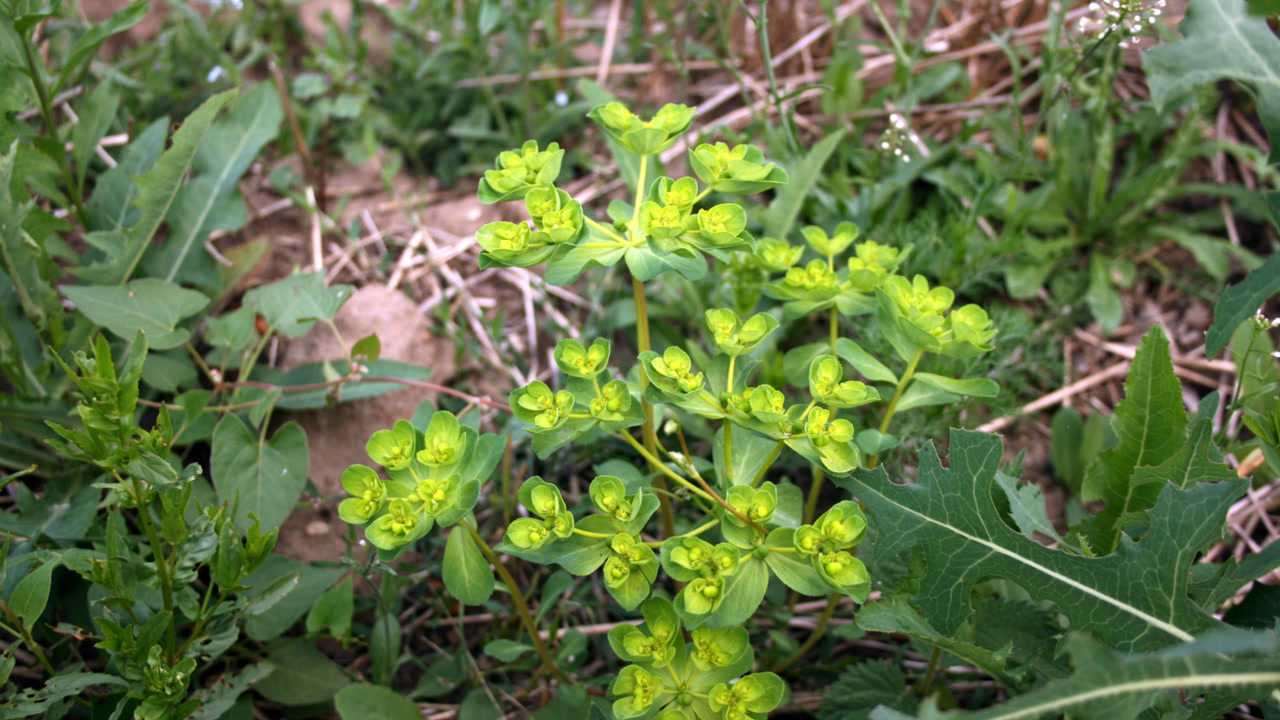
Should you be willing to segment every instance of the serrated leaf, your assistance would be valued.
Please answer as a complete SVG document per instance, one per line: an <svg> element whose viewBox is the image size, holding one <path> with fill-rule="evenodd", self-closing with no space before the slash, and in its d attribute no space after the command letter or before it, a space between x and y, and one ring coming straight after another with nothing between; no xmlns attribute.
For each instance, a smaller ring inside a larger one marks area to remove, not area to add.
<svg viewBox="0 0 1280 720"><path fill-rule="evenodd" d="M1044 496L1039 487L1032 483L1019 483L1016 477L997 471L996 481L1003 491L1009 502L1010 514L1016 525L1027 538L1034 539L1036 533L1061 543L1062 541L1048 516Z"/></svg>
<svg viewBox="0 0 1280 720"><path fill-rule="evenodd" d="M137 191L135 204L140 211L139 219L117 238L117 244L109 248L99 248L106 251L107 257L100 262L82 267L76 274L83 279L105 285L125 283L133 275L147 250L151 241L173 205L203 139L220 110L236 96L237 90L230 90L209 98L186 118L181 127L174 133L171 145L160 157L146 174L136 179Z"/></svg>
<svg viewBox="0 0 1280 720"><path fill-rule="evenodd" d="M1090 466L1085 478L1083 496L1087 500L1102 500L1106 505L1103 511L1081 528L1095 554L1105 554L1117 546L1124 527L1151 507L1164 486L1158 479L1134 471L1139 468L1159 465L1175 455L1185 441L1186 413L1182 404L1181 387L1174 373L1167 340L1158 326L1153 326L1139 345L1125 384L1125 398L1116 408L1113 423L1118 439L1117 445L1105 452Z"/></svg>
<svg viewBox="0 0 1280 720"><path fill-rule="evenodd" d="M192 166L194 176L180 191L168 216L169 234L164 244L147 253L146 265L150 274L171 281L190 282L211 289L216 285L216 273L211 259L199 246L213 230L236 230L245 223L243 204L236 192L236 184L265 144L275 138L283 115L282 106L273 84L264 81L242 93L222 120L214 124L200 144Z"/></svg>
<svg viewBox="0 0 1280 720"><path fill-rule="evenodd" d="M1016 686L1014 679L1007 670L1008 658L1007 651L994 652L984 647L939 632L902 598L889 598L866 604L859 609L854 620L865 631L908 635L917 640L933 645L959 657L978 667L1007 686Z"/></svg>
<svg viewBox="0 0 1280 720"><path fill-rule="evenodd" d="M211 475L219 500L233 505L238 525L246 529L251 523L250 515L257 516L263 530L275 529L283 522L295 505L305 485L309 468L309 458L306 434L296 422L289 422L279 428L270 439L262 439L238 416L229 413L215 427L212 439Z"/></svg>
<svg viewBox="0 0 1280 720"><path fill-rule="evenodd" d="M1069 619L1073 630L1091 633L1122 650L1143 650L1186 641L1219 623L1194 604L1187 591L1188 568L1197 551L1220 537L1227 509L1243 493L1243 482L1200 485L1183 491L1168 485L1147 517L1148 532L1139 542L1123 536L1116 552L1103 558L1088 558L1046 548L1006 525L993 498L1002 442L994 436L954 429L950 435L951 468L944 468L931 443L920 453L918 485L898 485L882 469L833 480L856 496L868 510L871 553L883 561L911 556L913 549L926 564L915 600L925 617L939 632L952 636L970 614L969 594L977 582L997 578L1013 581L1035 599L1051 602Z"/></svg>
<svg viewBox="0 0 1280 720"><path fill-rule="evenodd" d="M906 684L906 678L899 666L891 661L864 661L851 664L825 691L819 716L823 720L866 720L874 708L883 706L904 712L913 712L916 703Z"/></svg>
<svg viewBox="0 0 1280 720"><path fill-rule="evenodd" d="M346 285L325 286L323 273L296 273L268 285L256 288L245 294L243 305L262 316L274 332L293 338L304 336L317 320L331 320L353 291L352 286Z"/></svg>
<svg viewBox="0 0 1280 720"><path fill-rule="evenodd" d="M1082 635L1073 636L1066 645L1075 671L1070 677L1055 680L1038 689L990 709L974 713L940 713L928 707L921 717L944 718L972 718L976 720L1032 720L1036 718L1067 716L1084 720L1108 720L1116 718L1136 718L1160 701L1178 708L1194 708L1198 697L1204 690L1224 690L1255 698L1261 697L1280 683L1280 645L1274 633L1252 633L1236 630L1225 630L1202 637L1192 644L1162 652L1137 655L1118 654ZM871 715L877 719L907 717L888 710Z"/></svg>
<svg viewBox="0 0 1280 720"><path fill-rule="evenodd" d="M190 330L178 327L181 322L201 311L208 303L208 298L202 294L159 279L144 278L121 285L85 285L64 287L63 292L83 314L96 324L107 329L122 339L132 340L139 332L146 336L149 347L156 350L165 350L180 346L190 338Z"/></svg>
<svg viewBox="0 0 1280 720"><path fill-rule="evenodd" d="M1272 254L1264 264L1251 272L1241 282L1224 289L1214 308L1214 319L1206 337L1205 353L1210 356L1217 356L1227 344L1238 326L1249 318L1271 297L1280 292L1280 251Z"/></svg>

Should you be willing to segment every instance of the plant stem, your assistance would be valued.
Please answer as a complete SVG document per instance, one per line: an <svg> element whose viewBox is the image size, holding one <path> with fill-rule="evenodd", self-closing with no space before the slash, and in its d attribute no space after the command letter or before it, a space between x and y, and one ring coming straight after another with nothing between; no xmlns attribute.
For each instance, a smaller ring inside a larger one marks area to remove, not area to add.
<svg viewBox="0 0 1280 720"><path fill-rule="evenodd" d="M838 313L837 308L833 306L829 311L829 345L831 353L835 356L838 337Z"/></svg>
<svg viewBox="0 0 1280 720"><path fill-rule="evenodd" d="M647 305L644 284L633 275L631 279L636 316L636 340L638 353L648 352L652 349ZM644 200L648 161L646 155L641 155L638 172L632 218L629 227L629 240L633 243L642 239L640 224L640 208ZM642 435L645 447L652 456L656 458L657 452L657 441L654 410L652 404L642 398L641 402L643 415ZM674 513L668 498L660 494L660 511L662 528L665 535L671 535L674 527ZM638 370L642 392L648 385L648 378L642 364ZM665 489L665 482L659 479L660 489Z"/></svg>
<svg viewBox="0 0 1280 720"><path fill-rule="evenodd" d="M803 519L805 523L812 522L816 512L817 506L825 480L825 474L822 468L816 464L812 466L812 479L804 510Z"/></svg>
<svg viewBox="0 0 1280 720"><path fill-rule="evenodd" d="M765 530L756 522L740 511L733 507L711 487L700 488L672 470L655 455L651 453L633 437L627 432L621 431L616 434L628 442L652 466L681 486L697 496L718 505L731 514L761 534L765 534Z"/></svg>
<svg viewBox="0 0 1280 720"><path fill-rule="evenodd" d="M879 431L882 435L887 432L896 411L897 406L913 378L919 363L923 357L925 351L919 350L912 359L899 381L891 398L879 427ZM874 469L878 464L878 455L873 455L868 459L867 468Z"/></svg>
<svg viewBox="0 0 1280 720"><path fill-rule="evenodd" d="M168 657L176 662L174 655L176 648L176 616L174 612L173 585L169 572L168 561L163 553L161 540L150 517L148 508L144 501L144 495L136 479L131 488L138 506L139 521L146 535L156 567L157 574L160 581L164 608L168 618L166 638Z"/></svg>
<svg viewBox="0 0 1280 720"><path fill-rule="evenodd" d="M510 593L516 612L531 640L545 670L562 681L568 680L556 664L531 615L525 598L516 581L479 532L467 522L461 522L462 526L466 527L483 554L490 563Z"/></svg>
<svg viewBox="0 0 1280 720"><path fill-rule="evenodd" d="M723 426L724 431L723 442L724 468L725 467L724 488L733 486L733 424L732 420L726 420ZM730 354L728 366L726 384L726 395L733 394L736 356Z"/></svg>
<svg viewBox="0 0 1280 720"><path fill-rule="evenodd" d="M772 464L774 464L780 455L784 445L783 441L777 441L754 478L751 483L753 487L759 486L763 480Z"/></svg>
<svg viewBox="0 0 1280 720"><path fill-rule="evenodd" d="M921 684L918 688L920 697L927 697L932 690L933 684L937 674L941 657L941 648L935 645L932 650L928 664L926 674Z"/></svg>
<svg viewBox="0 0 1280 720"><path fill-rule="evenodd" d="M811 650L824 635L836 608L840 602L841 596L837 594L833 594L828 597L828 601L814 628L810 634L794 653L774 668L774 672L780 673L795 663Z"/></svg>
<svg viewBox="0 0 1280 720"><path fill-rule="evenodd" d="M50 139L61 150L58 154L60 169L77 217L83 227L87 227L87 217L84 207L81 190L73 176L53 113L52 103L39 66L29 39L24 31L21 35L22 45L29 75L37 95L41 117Z"/></svg>

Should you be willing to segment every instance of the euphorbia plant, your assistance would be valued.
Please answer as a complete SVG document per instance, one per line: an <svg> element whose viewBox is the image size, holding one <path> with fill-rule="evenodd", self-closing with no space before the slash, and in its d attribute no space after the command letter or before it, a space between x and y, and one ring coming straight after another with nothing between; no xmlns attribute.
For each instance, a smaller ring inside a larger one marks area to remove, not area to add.
<svg viewBox="0 0 1280 720"><path fill-rule="evenodd" d="M590 114L638 170L633 202L611 202L607 220L595 220L557 182L563 151L554 144L504 152L480 182L479 197L486 202L523 201L529 222L493 222L477 230L482 265L547 266L548 281L569 283L591 265L610 267L624 261L632 279L637 316L634 359L620 364L609 339L563 340L554 349L560 376L552 386L537 380L510 393L510 409L532 437L533 449L541 459L572 443L617 439L644 461L652 472L627 478L601 474L589 483L589 511L578 512L555 478L530 477L517 492L523 515L510 522L498 547L488 547L470 513L497 453L496 438L478 435L446 412L436 412L424 429L402 422L370 439L369 456L387 471L386 481L363 465L348 469L342 515L348 522L367 523L366 537L384 552L395 552L438 525L453 526L444 563L446 587L465 602L483 602L494 586L491 575L473 572L488 559L503 578L547 670L558 672L527 611L523 596L497 558L498 552L584 576L600 572L605 588L624 611L641 610L647 625L616 627L609 642L626 665L611 686L617 718L760 718L782 702L786 687L774 673L754 673L747 629L773 578L797 594L830 598L818 628L783 667L816 643L841 597L866 601L871 576L855 552L868 524L858 503L844 499L820 510L824 475L848 475L900 443L888 432L895 412L996 392L990 380L954 378L920 371L928 355L965 359L990 350L995 330L985 312L974 304L953 309L954 292L896 272L911 250L862 241L854 224L803 228L804 245L749 234L746 208L723 198L756 193L787 183L787 174L751 146L702 143L689 152L695 177L646 177L654 155L675 144L692 120L692 109L668 104L646 121L619 103L608 103ZM706 275L711 260L733 273L744 270L773 277L764 293L783 305L747 313L723 307L705 311L706 342L651 348L644 284L672 271L696 280ZM779 327L811 317L825 321L828 340L790 349L784 357L788 387L754 381L763 358L778 351ZM904 366L897 372L841 332L841 318L856 316L863 334L884 339ZM769 476L786 448L814 468L808 496L782 474ZM658 437L658 422L680 445L673 451ZM662 505L663 522L651 522Z"/></svg>

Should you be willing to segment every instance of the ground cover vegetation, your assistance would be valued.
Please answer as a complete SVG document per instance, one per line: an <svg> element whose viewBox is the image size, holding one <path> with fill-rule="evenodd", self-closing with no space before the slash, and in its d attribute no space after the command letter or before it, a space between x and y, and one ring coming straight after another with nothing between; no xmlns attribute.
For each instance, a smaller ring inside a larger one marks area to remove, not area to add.
<svg viewBox="0 0 1280 720"><path fill-rule="evenodd" d="M0 718L543 718L737 720L752 718L1256 718L1280 714L1280 388L1277 134L1280 130L1280 47L1272 2L1237 0L722 2L59 2L0 2Z"/></svg>

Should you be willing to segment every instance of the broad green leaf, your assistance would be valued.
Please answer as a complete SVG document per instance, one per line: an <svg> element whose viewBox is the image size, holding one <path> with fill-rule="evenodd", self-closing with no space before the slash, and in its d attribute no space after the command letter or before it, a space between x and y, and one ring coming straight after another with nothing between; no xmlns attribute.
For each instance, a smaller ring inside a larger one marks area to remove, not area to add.
<svg viewBox="0 0 1280 720"><path fill-rule="evenodd" d="M305 626L308 634L326 632L333 637L343 639L350 636L354 607L353 579L348 577L322 593L307 614Z"/></svg>
<svg viewBox="0 0 1280 720"><path fill-rule="evenodd" d="M1274 147L1280 138L1276 128L1280 120L1280 43L1264 18L1249 16L1245 0L1191 0L1180 29L1183 39L1160 45L1144 53L1142 58L1153 102L1158 109L1166 108L1177 96L1202 85L1228 79L1248 84L1257 96L1259 114L1266 125Z"/></svg>
<svg viewBox="0 0 1280 720"><path fill-rule="evenodd" d="M1124 318L1124 305L1110 278L1110 260L1101 255L1093 255L1090 264L1090 279L1086 295L1086 302L1094 318L1098 320L1104 334L1110 335Z"/></svg>
<svg viewBox="0 0 1280 720"><path fill-rule="evenodd" d="M1187 710L1194 708L1205 691L1228 692L1240 697L1221 709L1225 711L1249 698L1264 698L1280 681L1280 646L1274 633L1250 633L1234 630L1211 633L1188 645L1161 652L1133 655L1115 653L1084 635L1075 635L1065 643L1075 671L1070 677L1054 680L1035 690L982 712L950 713L925 712L921 717L942 718L972 718L976 720L1028 720L1036 718L1065 716L1085 720L1146 717L1145 712L1162 701ZM891 711L874 712L872 717L888 719L910 717Z"/></svg>
<svg viewBox="0 0 1280 720"><path fill-rule="evenodd" d="M1220 537L1227 509L1243 492L1243 481L1200 485L1184 490L1167 485L1147 518L1147 532L1139 542L1124 536L1118 552L1101 558L1088 558L1045 547L1007 526L994 500L997 465L1003 448L998 437L954 429L949 440L951 467L944 469L931 444L921 452L917 484L903 485L892 482L882 468L833 481L851 492L868 510L871 555L883 562L917 553L926 565L914 603L940 633L952 636L971 614L969 596L976 583L992 579L1008 579L1026 590L1033 600L1051 602L1069 619L1073 631L1088 632L1122 650L1144 650L1184 642L1219 624L1187 595L1187 573L1197 551Z"/></svg>
<svg viewBox="0 0 1280 720"><path fill-rule="evenodd" d="M822 708L820 717L827 719L854 720L869 720L872 711L881 706L906 713L914 711L917 701L913 693L908 690L906 678L898 663L890 660L862 660L848 665L834 682L825 687L822 698Z"/></svg>
<svg viewBox="0 0 1280 720"><path fill-rule="evenodd" d="M1007 686L1017 686L1007 668L1008 655L997 653L975 644L940 633L902 598L891 598L869 603L859 608L855 616L855 621L864 631L906 635L955 655L978 667Z"/></svg>
<svg viewBox="0 0 1280 720"><path fill-rule="evenodd" d="M1245 279L1224 289L1214 309L1214 319L1206 337L1205 353L1210 356L1216 356L1226 346L1237 327L1252 316L1269 298L1280 292L1280 252L1274 252L1263 265L1249 273Z"/></svg>
<svg viewBox="0 0 1280 720"><path fill-rule="evenodd" d="M811 596L826 596L833 591L814 568L808 558L800 556L793 552L770 552L765 559L770 570L789 588L800 594ZM770 532L767 542L767 546L784 548L789 551L794 549L794 530L789 528L777 528Z"/></svg>
<svg viewBox="0 0 1280 720"><path fill-rule="evenodd" d="M211 258L199 247L213 230L238 230L246 220L243 204L236 192L236 184L265 144L275 139L283 114L281 104L273 83L262 82L244 92L238 97L225 116L210 129L200 144L192 166L193 176L181 189L168 216L169 234L164 244L147 254L146 265L150 274L170 281L189 282L214 290L216 283L216 271Z"/></svg>
<svg viewBox="0 0 1280 720"><path fill-rule="evenodd" d="M897 407L898 412L924 407L948 404L959 401L962 397L934 385L924 382L918 382L913 381L902 395Z"/></svg>
<svg viewBox="0 0 1280 720"><path fill-rule="evenodd" d="M22 577L15 587L8 601L9 609L21 620L24 627L33 628L48 604L53 570L61 563L56 560L49 560L42 563L32 571Z"/></svg>
<svg viewBox="0 0 1280 720"><path fill-rule="evenodd" d="M533 652L534 648L530 645L501 638L486 643L483 649L485 654L505 663L513 662L527 653Z"/></svg>
<svg viewBox="0 0 1280 720"><path fill-rule="evenodd" d="M211 685L201 689L194 694L194 699L199 702L198 708L189 716L189 720L230 720L230 711L244 693L272 674L277 667L269 662L259 662L244 667L233 673L228 673L219 678Z"/></svg>
<svg viewBox="0 0 1280 720"><path fill-rule="evenodd" d="M173 136L172 143L146 174L136 179L137 191L135 203L140 211L139 219L116 239L117 243L111 247L100 247L108 255L103 261L84 267L76 274L83 279L105 285L125 283L132 277L161 224L169 213L183 185L184 179L195 157L197 150L218 112L237 95L237 90L230 90L210 98L189 115Z"/></svg>
<svg viewBox="0 0 1280 720"><path fill-rule="evenodd" d="M1093 552L1105 555L1117 546L1124 527L1154 504L1164 485L1160 480L1134 471L1139 468L1159 465L1174 456L1185 442L1186 415L1181 396L1181 387L1174 373L1167 341L1158 325L1152 327L1140 344L1130 368L1125 387L1125 398L1116 408L1113 423L1118 439L1117 445L1103 453L1089 468L1084 481L1083 496L1085 500L1101 500L1107 504L1104 510L1088 522L1085 534Z"/></svg>
<svg viewBox="0 0 1280 720"><path fill-rule="evenodd" d="M219 501L233 504L238 525L247 528L251 523L250 515L256 516L265 531L279 527L294 507L306 483L309 467L307 438L301 426L294 422L287 423L279 428L270 439L262 439L239 416L228 414L216 426L212 439L211 475Z"/></svg>
<svg viewBox="0 0 1280 720"><path fill-rule="evenodd" d="M180 346L190 338L190 331L177 326L184 320L201 311L208 303L208 299L202 294L153 277L132 281L124 285L68 286L64 288L65 295L94 323L107 329L122 339L131 340L140 332L146 336L149 347L158 350L165 350Z"/></svg>
<svg viewBox="0 0 1280 720"><path fill-rule="evenodd" d="M1132 484L1136 487L1144 487L1151 483L1170 484L1180 488L1186 488L1196 483L1229 481L1237 477L1226 465L1221 452L1214 442L1213 419L1219 404L1219 394L1215 391L1202 399L1196 415L1192 417L1186 439L1175 452L1158 465L1135 468Z"/></svg>
<svg viewBox="0 0 1280 720"><path fill-rule="evenodd" d="M268 285L256 288L245 294L243 304L264 318L271 330L287 337L296 338L306 334L317 320L331 320L353 291L350 285L326 286L322 272L296 273Z"/></svg>
<svg viewBox="0 0 1280 720"><path fill-rule="evenodd" d="M256 684L255 689L271 701L288 706L312 705L330 701L336 693L351 684L351 680L336 663L319 651L311 641L297 638L284 640L272 646L267 655L268 660L275 668L271 675Z"/></svg>
<svg viewBox="0 0 1280 720"><path fill-rule="evenodd" d="M452 529L448 538L444 555L442 572L445 585L450 593L467 605L477 605L485 603L493 593L495 581L488 562L467 529L460 524Z"/></svg>
<svg viewBox="0 0 1280 720"><path fill-rule="evenodd" d="M894 385L898 384L898 377L886 366L856 343L848 338L839 338L836 343L836 353L843 359L848 362L865 378L874 382L880 382Z"/></svg>
<svg viewBox="0 0 1280 720"><path fill-rule="evenodd" d="M72 155L76 175L75 182L83 190L88 169L100 141L106 134L116 114L120 101L119 97L115 94L110 83L104 81L92 92L81 107L79 119L72 132Z"/></svg>
<svg viewBox="0 0 1280 720"><path fill-rule="evenodd" d="M826 163L845 135L845 130L837 130L816 143L807 154L789 173L790 179L788 183L778 190L776 198L765 213L764 222L764 235L785 240L789 235L804 203L821 176Z"/></svg>
<svg viewBox="0 0 1280 720"><path fill-rule="evenodd" d="M733 457L726 467L724 452L723 427L717 431L713 445L713 459L717 478L727 488L729 478L734 485L749 485L772 464L771 457L776 459L778 441L771 439L740 426L734 426L732 437L732 447Z"/></svg>
<svg viewBox="0 0 1280 720"><path fill-rule="evenodd" d="M985 398L996 398L999 394L999 385L994 381L987 378L952 378L930 373L917 373L914 379L925 384L958 396Z"/></svg>
<svg viewBox="0 0 1280 720"><path fill-rule="evenodd" d="M247 620L245 624L245 632L250 638L259 642L270 641L283 634L323 599L323 594L345 571L339 567L321 567L295 562L281 556L273 556L244 582L252 587L263 587L278 577L297 575L299 579L294 587L269 609Z"/></svg>
<svg viewBox="0 0 1280 720"><path fill-rule="evenodd" d="M13 173L18 152L18 141L14 143L0 159L0 268L7 274L23 313L41 331L63 314L57 292L49 280L49 275L53 268L52 262L45 251L23 228L23 222L31 208L30 202L19 205L11 193Z"/></svg>
<svg viewBox="0 0 1280 720"><path fill-rule="evenodd" d="M334 696L334 706L342 720L367 720L374 718L381 720L421 720L422 714L414 703L407 698L385 687L367 684L349 685Z"/></svg>
<svg viewBox="0 0 1280 720"><path fill-rule="evenodd" d="M99 233L122 230L137 220L139 212L134 202L140 187L133 180L148 171L164 151L169 121L167 117L159 117L132 139L117 159L117 165L96 177L93 192L86 205L89 228ZM85 238L92 243L94 233ZM118 238L111 236L114 242L119 242Z"/></svg>
<svg viewBox="0 0 1280 720"><path fill-rule="evenodd" d="M725 627L740 626L752 617L762 602L769 583L769 570L764 560L751 555L724 581L724 599L718 609L707 618L708 627Z"/></svg>

